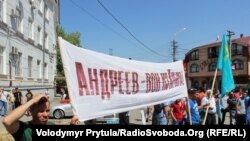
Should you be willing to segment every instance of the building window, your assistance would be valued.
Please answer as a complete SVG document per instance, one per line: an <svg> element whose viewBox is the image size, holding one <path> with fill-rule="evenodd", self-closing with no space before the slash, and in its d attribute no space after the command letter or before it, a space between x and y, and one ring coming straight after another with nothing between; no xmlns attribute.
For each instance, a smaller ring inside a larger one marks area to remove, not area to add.
<svg viewBox="0 0 250 141"><path fill-rule="evenodd" d="M199 60L199 54L198 50L193 51L190 55L190 60Z"/></svg>
<svg viewBox="0 0 250 141"><path fill-rule="evenodd" d="M33 39L33 21L31 17L29 17L28 24L28 28L30 28L30 30L28 30L28 37L31 39Z"/></svg>
<svg viewBox="0 0 250 141"><path fill-rule="evenodd" d="M28 77L31 78L32 78L32 69L33 57L29 56L28 57Z"/></svg>
<svg viewBox="0 0 250 141"><path fill-rule="evenodd" d="M239 59L235 60L232 62L233 64L234 69L237 70L243 70L244 69L244 65L242 60L237 60Z"/></svg>
<svg viewBox="0 0 250 141"><path fill-rule="evenodd" d="M231 51L232 49L232 56L239 55L243 55L243 46L236 44L232 44Z"/></svg>
<svg viewBox="0 0 250 141"><path fill-rule="evenodd" d="M211 63L210 65L209 63L208 71L215 71L216 69L217 64L215 63Z"/></svg>
<svg viewBox="0 0 250 141"><path fill-rule="evenodd" d="M217 48L219 47L210 47L212 48L208 48L208 58L217 58L218 57L218 53Z"/></svg>
<svg viewBox="0 0 250 141"><path fill-rule="evenodd" d="M17 76L21 76L22 74L22 66L21 68L22 64L22 53L18 52L18 54L16 62L16 67L15 65L16 69L15 74Z"/></svg>
<svg viewBox="0 0 250 141"><path fill-rule="evenodd" d="M3 74L4 72L4 62L3 64L4 60L3 62L4 56L4 48L0 46L0 74Z"/></svg>
<svg viewBox="0 0 250 141"><path fill-rule="evenodd" d="M18 31L22 33L22 13L20 9L16 9L17 15L16 24L17 28L17 32Z"/></svg>
<svg viewBox="0 0 250 141"><path fill-rule="evenodd" d="M39 60L37 60L37 78L40 79L42 78L41 71L41 61Z"/></svg>
<svg viewBox="0 0 250 141"><path fill-rule="evenodd" d="M190 73L200 72L199 71L199 65L195 64L191 64L193 65L190 65Z"/></svg>
<svg viewBox="0 0 250 141"><path fill-rule="evenodd" d="M196 80L192 80L191 83L191 88L194 89L198 89L199 87L199 82Z"/></svg>
<svg viewBox="0 0 250 141"><path fill-rule="evenodd" d="M44 74L45 72L44 76L45 74L44 78L47 79L48 79L48 64L46 62L44 65L44 70L45 71Z"/></svg>
<svg viewBox="0 0 250 141"><path fill-rule="evenodd" d="M37 40L38 44L42 45L41 31L41 27L38 26L37 31Z"/></svg>
<svg viewBox="0 0 250 141"><path fill-rule="evenodd" d="M45 49L48 49L48 34L46 32L45 37Z"/></svg>

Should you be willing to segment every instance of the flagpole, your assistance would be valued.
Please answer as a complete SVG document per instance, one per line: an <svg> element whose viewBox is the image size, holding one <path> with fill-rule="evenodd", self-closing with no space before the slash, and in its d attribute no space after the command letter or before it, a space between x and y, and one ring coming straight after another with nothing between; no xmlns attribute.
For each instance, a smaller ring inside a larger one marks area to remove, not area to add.
<svg viewBox="0 0 250 141"><path fill-rule="evenodd" d="M191 114L190 110L189 97L190 96L185 97L188 99L186 99L187 101L188 112L189 118L189 122L191 126L192 124Z"/></svg>
<svg viewBox="0 0 250 141"><path fill-rule="evenodd" d="M211 91L211 93L208 100L209 102L210 100L213 95L213 91L214 87L217 74L217 68L216 68L213 80ZM205 125L206 120L209 108L209 104L206 108L205 116L203 121L202 125Z"/></svg>

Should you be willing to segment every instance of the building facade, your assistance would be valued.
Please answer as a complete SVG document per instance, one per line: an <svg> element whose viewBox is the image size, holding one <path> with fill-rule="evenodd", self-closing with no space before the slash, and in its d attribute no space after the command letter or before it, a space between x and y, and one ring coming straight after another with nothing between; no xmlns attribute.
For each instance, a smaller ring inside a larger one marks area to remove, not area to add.
<svg viewBox="0 0 250 141"><path fill-rule="evenodd" d="M0 86L9 89L17 87L21 90L31 89L33 91L37 91L41 92L48 91L52 93L54 86L54 77L56 73L56 52L55 47L57 38L56 31L56 27L59 21L59 0L0 0Z"/></svg>
<svg viewBox="0 0 250 141"><path fill-rule="evenodd" d="M206 89L207 89L211 88L215 73L221 42L216 42L197 47L192 49L187 53L185 58L186 74L188 88L197 88L202 87ZM229 49L229 52L231 57L233 73L234 79L236 86L245 86L249 83L250 73L250 62L249 58L250 52L249 54L250 48L250 36L244 37L242 33L239 38L233 39L231 41L231 49ZM215 83L215 88L220 90L221 78L221 72L218 70Z"/></svg>

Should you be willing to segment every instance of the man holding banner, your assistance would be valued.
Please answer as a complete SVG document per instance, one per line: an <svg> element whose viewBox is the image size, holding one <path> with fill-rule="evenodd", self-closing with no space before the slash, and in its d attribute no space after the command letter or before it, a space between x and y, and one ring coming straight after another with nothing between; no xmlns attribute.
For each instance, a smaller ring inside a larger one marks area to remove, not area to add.
<svg viewBox="0 0 250 141"><path fill-rule="evenodd" d="M217 68L216 68L214 77L211 90L213 91L216 78L217 74L217 69L221 70L221 98L225 96L224 95L234 89L235 87L233 75L232 73L231 60L228 49L230 48L231 50L231 47L228 47L228 40L226 35L224 33L221 44L220 51L217 63ZM204 125L206 120L208 111L208 107L207 106L206 113L203 124ZM213 95L210 95L210 99L212 96Z"/></svg>

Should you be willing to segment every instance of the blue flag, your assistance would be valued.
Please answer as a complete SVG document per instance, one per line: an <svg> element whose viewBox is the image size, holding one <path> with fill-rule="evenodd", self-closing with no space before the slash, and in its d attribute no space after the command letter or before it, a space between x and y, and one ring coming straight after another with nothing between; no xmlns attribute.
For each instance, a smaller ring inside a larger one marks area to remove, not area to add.
<svg viewBox="0 0 250 141"><path fill-rule="evenodd" d="M234 89L235 87L234 80L232 72L231 62L228 49L228 45L227 36L225 35L223 35L223 38L221 44L219 55L217 63L217 68L221 70L221 80L222 78L221 85L221 97L222 97L227 93Z"/></svg>

